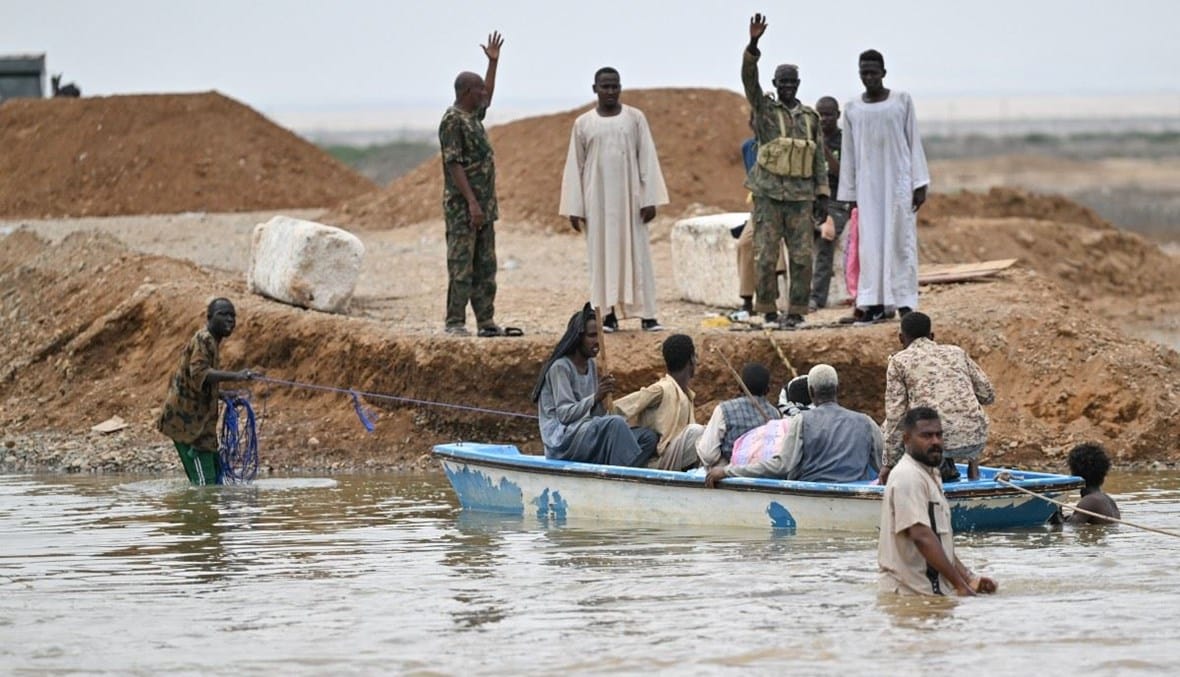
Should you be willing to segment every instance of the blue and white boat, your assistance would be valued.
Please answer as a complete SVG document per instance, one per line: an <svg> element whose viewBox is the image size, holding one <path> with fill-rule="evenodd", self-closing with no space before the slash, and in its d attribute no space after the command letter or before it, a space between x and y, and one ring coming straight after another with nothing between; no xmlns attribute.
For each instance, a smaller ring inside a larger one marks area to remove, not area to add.
<svg viewBox="0 0 1180 677"><path fill-rule="evenodd" d="M440 461L463 509L550 520L639 522L670 526L723 526L778 529L866 531L878 529L883 487L866 482L848 483L825 483L753 478L728 478L715 489L705 488L702 473L600 465L547 459L541 456L521 454L515 446L474 443L453 443L434 446L433 453ZM980 480L949 483L943 487L952 507L953 527L957 532L1043 526L1056 509L1050 502L995 481L999 468L982 468ZM1060 500L1085 484L1076 476L1007 470L1009 483L1039 495ZM966 478L965 465L959 468Z"/></svg>

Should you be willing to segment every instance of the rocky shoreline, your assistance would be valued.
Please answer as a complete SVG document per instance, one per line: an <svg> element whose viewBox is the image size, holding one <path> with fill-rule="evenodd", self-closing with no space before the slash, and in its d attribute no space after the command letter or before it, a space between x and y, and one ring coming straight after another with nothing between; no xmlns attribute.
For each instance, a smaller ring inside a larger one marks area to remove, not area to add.
<svg viewBox="0 0 1180 677"><path fill-rule="evenodd" d="M35 473L94 475L114 474L159 475L183 477L183 472L172 444L156 435L135 434L122 431L110 434L96 433L75 434L49 430L23 434L4 436L0 441L0 474ZM268 459L263 450L258 477L277 475L299 475L313 473L341 474L440 471L437 465L427 454L412 461L384 462L374 459L356 459L352 461L330 461L290 464Z"/></svg>
<svg viewBox="0 0 1180 677"><path fill-rule="evenodd" d="M94 475L117 474L184 476L171 443L124 431L108 434L99 433L73 434L56 431L42 431L34 433L6 436L0 440L0 474L35 473ZM442 472L437 464L426 454L410 462L383 462L373 459L290 465L266 459L264 451L258 477L282 475L386 473L407 472ZM1113 463L1113 469L1124 472L1176 471L1180 466L1176 461L1145 460ZM1051 472L1063 472L1057 465L1034 464L1024 469Z"/></svg>

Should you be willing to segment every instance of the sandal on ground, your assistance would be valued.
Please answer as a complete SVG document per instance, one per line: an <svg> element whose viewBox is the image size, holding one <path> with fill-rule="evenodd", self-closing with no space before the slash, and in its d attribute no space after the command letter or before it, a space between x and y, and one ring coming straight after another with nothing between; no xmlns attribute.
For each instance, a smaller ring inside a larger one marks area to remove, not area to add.
<svg viewBox="0 0 1180 677"><path fill-rule="evenodd" d="M805 320L801 314L788 314L785 318L781 319L778 325L778 329L791 330L801 327L805 324Z"/></svg>
<svg viewBox="0 0 1180 677"><path fill-rule="evenodd" d="M461 336L469 336L468 330L462 325L451 325L446 327L445 332L450 335Z"/></svg>
<svg viewBox="0 0 1180 677"><path fill-rule="evenodd" d="M523 330L517 327L501 327L493 325L491 326L480 328L478 332L478 337L518 337L524 335Z"/></svg>

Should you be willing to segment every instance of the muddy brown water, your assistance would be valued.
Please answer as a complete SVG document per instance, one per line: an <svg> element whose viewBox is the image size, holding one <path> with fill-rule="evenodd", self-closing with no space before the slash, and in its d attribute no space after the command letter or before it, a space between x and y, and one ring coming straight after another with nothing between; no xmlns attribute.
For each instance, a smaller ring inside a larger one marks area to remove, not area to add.
<svg viewBox="0 0 1180 677"><path fill-rule="evenodd" d="M189 488L182 480L125 476L0 475L0 666L15 673L388 674L718 673L732 671L826 673L1022 674L1031 669L1094 674L1168 674L1180 669L1180 578L1174 574L1180 540L1131 528L1037 529L958 536L960 558L1000 583L1000 594L970 600L881 598L876 591L875 534L777 534L771 531L690 530L603 523L547 523L463 513L441 474L268 478L247 487ZM1114 475L1107 484L1128 520L1180 532L1180 473Z"/></svg>

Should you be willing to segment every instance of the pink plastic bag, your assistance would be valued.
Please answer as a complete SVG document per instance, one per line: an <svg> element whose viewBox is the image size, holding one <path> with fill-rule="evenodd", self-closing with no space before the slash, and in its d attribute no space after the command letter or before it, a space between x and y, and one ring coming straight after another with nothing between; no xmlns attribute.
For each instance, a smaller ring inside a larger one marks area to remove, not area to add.
<svg viewBox="0 0 1180 677"><path fill-rule="evenodd" d="M743 466L753 464L770 458L781 448L782 444L790 429L791 418L772 420L761 426L752 429L741 436L734 443L730 464L737 466Z"/></svg>
<svg viewBox="0 0 1180 677"><path fill-rule="evenodd" d="M857 208L853 208L846 226L847 234L847 242L844 254L844 270L846 287L855 305L859 275L858 236L859 216Z"/></svg>

